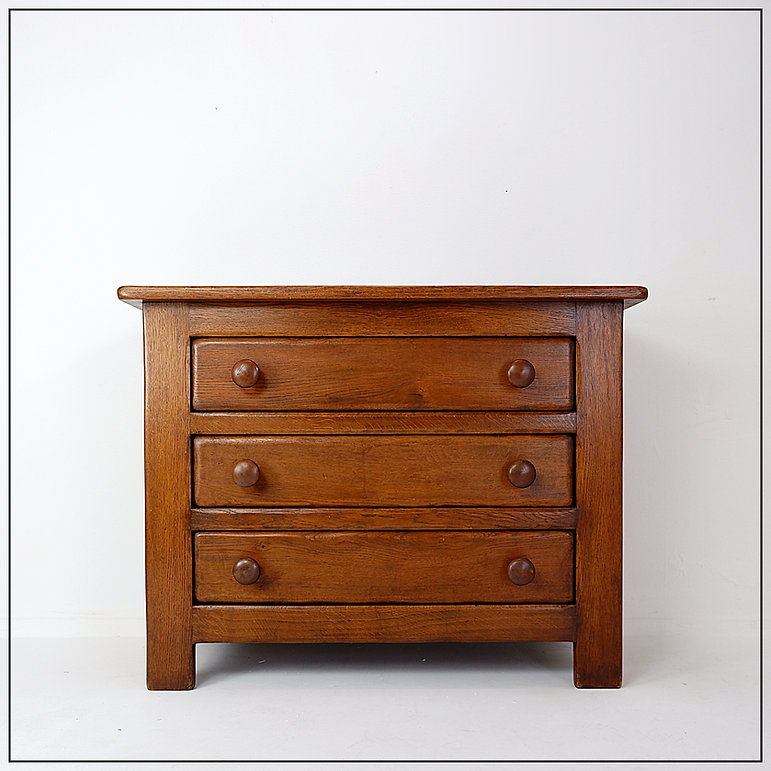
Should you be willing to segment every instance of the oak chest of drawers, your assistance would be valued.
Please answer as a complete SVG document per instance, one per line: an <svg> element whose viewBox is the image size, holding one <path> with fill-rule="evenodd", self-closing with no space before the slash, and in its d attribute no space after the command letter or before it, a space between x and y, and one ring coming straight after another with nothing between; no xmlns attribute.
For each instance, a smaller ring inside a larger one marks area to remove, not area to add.
<svg viewBox="0 0 771 771"><path fill-rule="evenodd" d="M143 309L145 356L147 683L150 689L191 689L195 680L196 642L281 642L572 641L575 686L616 687L621 684L622 438L622 310L648 296L643 287L122 287L118 297Z"/></svg>

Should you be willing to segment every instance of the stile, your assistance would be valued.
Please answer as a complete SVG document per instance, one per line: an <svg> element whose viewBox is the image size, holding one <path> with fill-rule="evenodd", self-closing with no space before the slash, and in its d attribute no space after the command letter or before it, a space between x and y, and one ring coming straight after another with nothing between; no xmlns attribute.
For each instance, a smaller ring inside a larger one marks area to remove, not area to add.
<svg viewBox="0 0 771 771"><path fill-rule="evenodd" d="M145 449L147 685L152 690L193 688L195 681L195 662L192 638L192 555L190 545L190 460L188 414L189 408L189 359L187 306L177 303L145 303L143 307L145 375Z"/></svg>
<svg viewBox="0 0 771 771"><path fill-rule="evenodd" d="M576 499L577 505L576 548L576 579L577 629L574 650L574 682L577 687L620 687L622 676L622 325L623 307L619 302L603 304L578 304L577 350L578 368L576 457Z"/></svg>

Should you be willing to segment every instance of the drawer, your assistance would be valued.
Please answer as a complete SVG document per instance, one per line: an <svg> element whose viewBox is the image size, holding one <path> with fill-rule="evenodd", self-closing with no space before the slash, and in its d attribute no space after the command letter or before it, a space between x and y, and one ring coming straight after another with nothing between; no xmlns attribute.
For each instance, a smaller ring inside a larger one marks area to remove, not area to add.
<svg viewBox="0 0 771 771"><path fill-rule="evenodd" d="M253 339L196 339L192 346L192 408L199 411L388 410L571 410L574 402L573 343L569 338L409 338Z"/></svg>
<svg viewBox="0 0 771 771"><path fill-rule="evenodd" d="M308 532L255 534L231 533L198 533L195 538L195 591L198 602L255 603L298 603L321 602L362 603L520 603L571 602L573 598L573 536L566 532L435 532L349 532L327 533Z"/></svg>
<svg viewBox="0 0 771 771"><path fill-rule="evenodd" d="M323 436L221 437L195 437L194 442L194 495L197 506L231 506L236 507L285 506L567 506L573 501L573 438L565 435L516 436Z"/></svg>

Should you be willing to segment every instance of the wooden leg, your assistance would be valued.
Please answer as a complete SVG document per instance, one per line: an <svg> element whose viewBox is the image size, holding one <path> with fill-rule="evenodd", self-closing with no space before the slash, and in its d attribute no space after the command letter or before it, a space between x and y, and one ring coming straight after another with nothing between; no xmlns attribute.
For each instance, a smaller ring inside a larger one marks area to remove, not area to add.
<svg viewBox="0 0 771 771"><path fill-rule="evenodd" d="M622 641L620 635L611 636L606 634L595 643L590 634L581 631L579 622L579 629L574 646L573 668L574 684L576 688L619 688L622 684Z"/></svg>
<svg viewBox="0 0 771 771"><path fill-rule="evenodd" d="M145 489L147 661L147 687L152 690L177 690L193 688L195 683L195 663L192 636L192 547L190 527L189 352L188 307L183 304L150 302L143 306L145 350Z"/></svg>
<svg viewBox="0 0 771 771"><path fill-rule="evenodd" d="M577 389L576 498L578 513L576 533L576 597L577 625L574 646L574 682L576 687L612 688L621 686L622 672L622 321L623 306L618 303L578 303L577 308L576 354L579 360Z"/></svg>
<svg viewBox="0 0 771 771"><path fill-rule="evenodd" d="M147 641L147 677L146 682L148 690L188 690L195 687L195 646L191 644L175 648L165 642L153 639L148 632Z"/></svg>

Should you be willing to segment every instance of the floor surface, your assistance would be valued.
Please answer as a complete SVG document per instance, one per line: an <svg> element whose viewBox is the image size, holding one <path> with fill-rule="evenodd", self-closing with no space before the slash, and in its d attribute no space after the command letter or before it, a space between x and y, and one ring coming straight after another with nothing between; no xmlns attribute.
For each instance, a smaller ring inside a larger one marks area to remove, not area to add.
<svg viewBox="0 0 771 771"><path fill-rule="evenodd" d="M148 692L144 686L144 641L140 638L33 638L14 640L12 666L11 757L15 760L335 760L579 760L756 760L759 750L758 640L750 634L702 637L673 634L646 634L644 625L640 633L627 632L625 646L625 686L619 690L575 690L571 680L571 644L559 643L367 645L277 645L207 644L198 646L198 687L190 692Z"/></svg>

